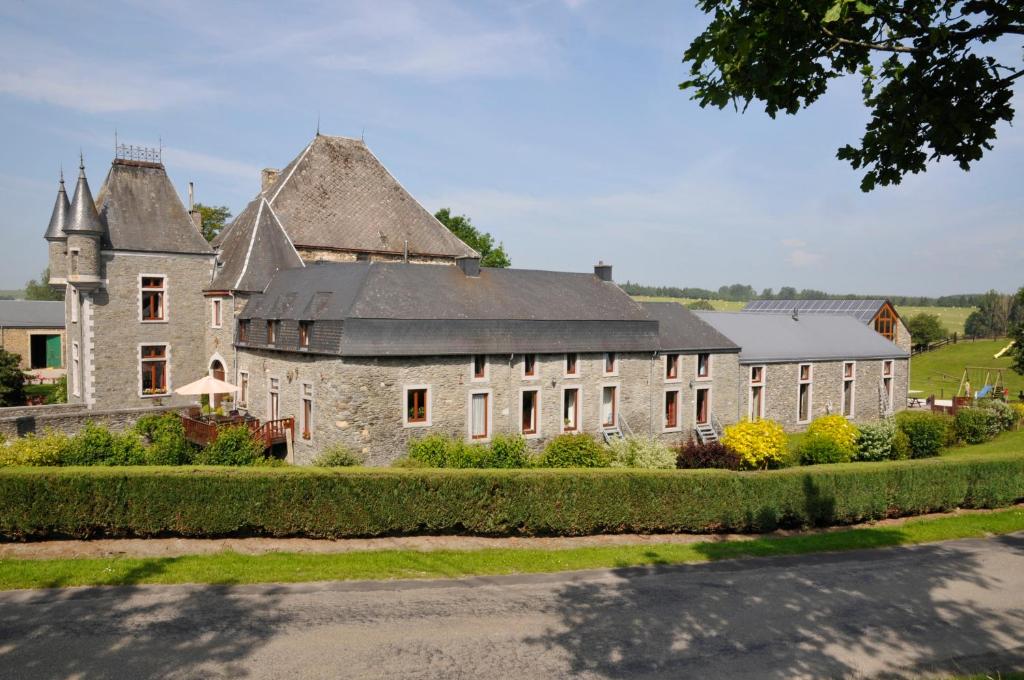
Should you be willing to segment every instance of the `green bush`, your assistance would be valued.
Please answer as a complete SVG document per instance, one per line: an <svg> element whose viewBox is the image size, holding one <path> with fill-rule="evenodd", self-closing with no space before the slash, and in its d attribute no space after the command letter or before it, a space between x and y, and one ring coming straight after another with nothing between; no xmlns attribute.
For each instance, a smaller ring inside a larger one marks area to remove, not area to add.
<svg viewBox="0 0 1024 680"><path fill-rule="evenodd" d="M818 417L809 425L807 431L808 437L820 440L825 439L831 441L841 453L841 461L849 460L857 451L858 428L842 415L835 414ZM823 444L819 442L814 445L819 451L824 452Z"/></svg>
<svg viewBox="0 0 1024 680"><path fill-rule="evenodd" d="M897 457L894 445L896 436L898 431L895 422L891 419L886 419L879 422L865 424L860 427L859 435L857 441L857 450L851 458L857 461L876 461L893 459Z"/></svg>
<svg viewBox="0 0 1024 680"><path fill-rule="evenodd" d="M606 450L591 437L586 434L561 434L550 441L537 461L538 467L565 468L582 468L605 467L610 464L610 457Z"/></svg>
<svg viewBox="0 0 1024 680"><path fill-rule="evenodd" d="M896 417L898 428L907 435L909 442L909 452L911 458L921 458L937 456L943 447L949 443L951 428L951 420L947 416L926 412L901 411Z"/></svg>
<svg viewBox="0 0 1024 680"><path fill-rule="evenodd" d="M529 466L529 459L526 441L521 435L505 435L499 434L494 436L490 446L491 461L492 467L509 469Z"/></svg>
<svg viewBox="0 0 1024 680"><path fill-rule="evenodd" d="M141 465L146 464L146 450L138 434L132 431L121 433L112 434L113 441L109 456L102 462L106 465Z"/></svg>
<svg viewBox="0 0 1024 680"><path fill-rule="evenodd" d="M826 433L816 432L807 435L800 442L797 453L801 465L812 465L848 462L852 456L848 446Z"/></svg>
<svg viewBox="0 0 1024 680"><path fill-rule="evenodd" d="M492 468L491 453L487 446L479 443L469 443L461 441L453 441L447 453L447 457L444 467L457 469L482 468Z"/></svg>
<svg viewBox="0 0 1024 680"><path fill-rule="evenodd" d="M255 438L246 426L241 425L223 429L212 443L198 452L195 458L195 462L202 465L219 465L240 466L257 465L265 463L263 443Z"/></svg>
<svg viewBox="0 0 1024 680"><path fill-rule="evenodd" d="M623 467L647 469L671 469L676 467L676 461L677 453L653 437L645 436L631 436L624 438L612 440L609 446L610 460L610 467Z"/></svg>
<svg viewBox="0 0 1024 680"><path fill-rule="evenodd" d="M71 440L67 435L57 432L48 432L42 435L29 434L15 439L7 445L0 448L0 466L50 466L61 465L66 457L71 445Z"/></svg>
<svg viewBox="0 0 1024 680"><path fill-rule="evenodd" d="M432 533L464 533L482 535L578 535L604 533L769 531L777 528L850 523L958 508L988 508L1010 505L1024 498L1024 458L1017 452L962 457L793 468L753 473L722 470L461 470L281 468L7 468L0 471L0 536L10 538L171 535L204 537L246 534L327 538Z"/></svg>
<svg viewBox="0 0 1024 680"><path fill-rule="evenodd" d="M892 447L892 454L893 459L901 460L910 458L912 453L911 449L909 436L902 430L897 427L893 438Z"/></svg>
<svg viewBox="0 0 1024 680"><path fill-rule="evenodd" d="M451 438L438 434L433 434L422 438L413 440L409 443L407 453L409 459L428 467L440 468L447 466L450 451L455 443Z"/></svg>
<svg viewBox="0 0 1024 680"><path fill-rule="evenodd" d="M314 466L327 467L349 467L362 465L363 461L362 457L352 452L342 444L335 444L325 449L317 456L313 462Z"/></svg>
<svg viewBox="0 0 1024 680"><path fill-rule="evenodd" d="M993 427L998 427L999 432L1004 431L1010 431L1016 427L1018 420L1018 416L1015 410L1008 404L998 399L983 399L978 402L978 405L991 413L994 419Z"/></svg>
<svg viewBox="0 0 1024 680"><path fill-rule="evenodd" d="M89 421L72 439L60 464L84 466L93 465L140 465L144 463L145 452L141 440L135 432L113 433L106 427Z"/></svg>
<svg viewBox="0 0 1024 680"><path fill-rule="evenodd" d="M133 429L140 435L147 444L145 455L146 465L183 465L188 463L195 457L196 449L185 437L184 427L177 413L169 412L164 414L143 416L137 421Z"/></svg>
<svg viewBox="0 0 1024 680"><path fill-rule="evenodd" d="M975 408L964 408L957 411L953 420L955 432L958 440L968 444L978 444L992 439L1000 430L997 417L989 409Z"/></svg>

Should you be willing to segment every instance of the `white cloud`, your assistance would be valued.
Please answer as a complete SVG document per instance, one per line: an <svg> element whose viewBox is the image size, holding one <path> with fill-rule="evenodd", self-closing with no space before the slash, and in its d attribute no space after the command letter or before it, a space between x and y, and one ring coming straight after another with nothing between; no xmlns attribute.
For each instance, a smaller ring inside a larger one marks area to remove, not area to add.
<svg viewBox="0 0 1024 680"><path fill-rule="evenodd" d="M803 268L815 266L823 260L823 256L820 254L801 249L795 249L788 254L787 261L793 266L799 268Z"/></svg>
<svg viewBox="0 0 1024 680"><path fill-rule="evenodd" d="M805 247L807 245L806 242L800 239L792 238L782 239L782 244L788 248L792 248L797 249Z"/></svg>
<svg viewBox="0 0 1024 680"><path fill-rule="evenodd" d="M254 189L258 186L260 169L257 165L174 147L163 147L163 159L165 164L199 173L208 173L233 178L248 182L253 185Z"/></svg>

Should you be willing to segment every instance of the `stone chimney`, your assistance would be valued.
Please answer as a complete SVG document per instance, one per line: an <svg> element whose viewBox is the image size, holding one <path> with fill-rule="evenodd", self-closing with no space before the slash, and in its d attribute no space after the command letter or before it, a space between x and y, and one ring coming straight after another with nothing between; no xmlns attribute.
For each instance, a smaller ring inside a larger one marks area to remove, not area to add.
<svg viewBox="0 0 1024 680"><path fill-rule="evenodd" d="M195 227L202 233L202 214L198 209L194 209L189 212L192 221Z"/></svg>
<svg viewBox="0 0 1024 680"><path fill-rule="evenodd" d="M261 191L265 191L271 187L277 180L279 175L280 170L272 168L264 168L261 172Z"/></svg>
<svg viewBox="0 0 1024 680"><path fill-rule="evenodd" d="M457 266L460 268L467 277L479 277L480 273L480 258L473 256L471 257L460 257L456 259Z"/></svg>
<svg viewBox="0 0 1024 680"><path fill-rule="evenodd" d="M612 265L603 263L603 261L599 261L599 263L594 266L594 273L601 281L612 282Z"/></svg>

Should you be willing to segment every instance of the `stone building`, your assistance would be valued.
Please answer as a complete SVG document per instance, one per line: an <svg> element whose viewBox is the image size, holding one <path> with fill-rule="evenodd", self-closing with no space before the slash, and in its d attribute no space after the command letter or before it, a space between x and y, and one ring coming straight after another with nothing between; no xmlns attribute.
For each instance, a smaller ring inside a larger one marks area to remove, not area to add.
<svg viewBox="0 0 1024 680"><path fill-rule="evenodd" d="M59 369L64 367L63 351L64 339L64 304L58 301L14 300L2 300L0 304L0 349L20 355L20 367L25 370L50 368Z"/></svg>
<svg viewBox="0 0 1024 680"><path fill-rule="evenodd" d="M797 313L801 315L816 314L849 316L874 329L877 333L909 353L912 348L912 338L909 330L891 302L884 299L856 299L854 300L755 300L746 304L742 311L746 313L788 314Z"/></svg>
<svg viewBox="0 0 1024 680"><path fill-rule="evenodd" d="M831 414L841 414L856 422L869 422L906 407L909 375L909 354L855 319L844 315L818 314L782 314L730 312L699 312L698 316L740 346L738 392L739 416L751 419L768 418L779 422L789 431L802 431L815 417Z"/></svg>

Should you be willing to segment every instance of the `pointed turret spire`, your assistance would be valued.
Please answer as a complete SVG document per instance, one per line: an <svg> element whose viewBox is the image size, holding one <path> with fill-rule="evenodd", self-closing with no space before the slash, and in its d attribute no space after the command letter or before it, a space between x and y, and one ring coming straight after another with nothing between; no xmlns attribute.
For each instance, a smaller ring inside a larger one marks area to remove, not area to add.
<svg viewBox="0 0 1024 680"><path fill-rule="evenodd" d="M104 229L101 221L85 174L84 159L80 153L80 171L74 195L70 207L70 221L64 232L102 233Z"/></svg>
<svg viewBox="0 0 1024 680"><path fill-rule="evenodd" d="M67 228L70 214L70 204L66 193L63 172L61 168L58 192L47 230L44 236L45 239L55 241L66 240L65 228Z"/></svg>

